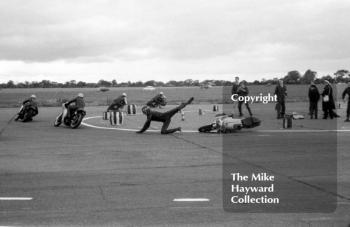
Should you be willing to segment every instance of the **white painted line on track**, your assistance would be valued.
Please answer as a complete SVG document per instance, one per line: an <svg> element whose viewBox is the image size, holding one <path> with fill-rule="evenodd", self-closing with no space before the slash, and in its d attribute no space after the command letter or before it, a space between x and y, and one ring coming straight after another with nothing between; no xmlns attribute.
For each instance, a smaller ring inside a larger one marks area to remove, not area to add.
<svg viewBox="0 0 350 227"><path fill-rule="evenodd" d="M211 200L207 198L176 198L172 200L174 201L172 202L208 202Z"/></svg>
<svg viewBox="0 0 350 227"><path fill-rule="evenodd" d="M319 133L328 132L350 132L350 130L338 130L334 129L330 130L316 129L302 130L298 130L282 129L279 129L275 130L256 130L256 132L264 132L277 133L281 132L296 133L311 133L315 132Z"/></svg>
<svg viewBox="0 0 350 227"><path fill-rule="evenodd" d="M31 197L0 197L0 201L28 201L34 199Z"/></svg>
<svg viewBox="0 0 350 227"><path fill-rule="evenodd" d="M302 130L284 129L277 129L275 130L254 130L254 132L271 133L315 133L334 132L350 132L350 129L342 129L338 130L334 129L334 130L311 129L307 130L307 129ZM89 124L85 122L86 120L98 118L102 118L102 116L91 116L93 117L88 117L83 119L82 125L93 128L100 129L111 130L124 131L135 132L139 131L138 129L120 128L115 128L100 126ZM196 130L182 130L182 133L200 133ZM149 129L148 132L160 132L160 130L155 130Z"/></svg>
<svg viewBox="0 0 350 227"><path fill-rule="evenodd" d="M100 116L94 116L92 117L88 117L83 120L82 125L89 127L100 129L114 130L121 131L126 131L135 132L140 131L137 129L119 128L115 128L100 126L98 126L86 123L86 122L83 121L96 118L103 118ZM183 133L195 133L199 131L191 130L182 130ZM160 132L160 130L154 130L150 129L146 131L149 132Z"/></svg>

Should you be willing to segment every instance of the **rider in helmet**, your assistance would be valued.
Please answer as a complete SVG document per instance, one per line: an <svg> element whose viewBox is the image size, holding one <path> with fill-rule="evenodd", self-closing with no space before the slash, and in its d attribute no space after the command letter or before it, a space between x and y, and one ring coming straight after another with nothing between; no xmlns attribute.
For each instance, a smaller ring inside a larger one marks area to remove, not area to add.
<svg viewBox="0 0 350 227"><path fill-rule="evenodd" d="M65 103L65 107L67 107L67 117L70 117L70 114L75 111L79 109L84 109L85 106L84 95L83 93L78 93L77 97L74 98Z"/></svg>
<svg viewBox="0 0 350 227"><path fill-rule="evenodd" d="M152 108L156 108L157 107L161 108L161 106L165 106L167 104L166 99L166 97L163 92L159 92L159 94L158 94L145 104L148 106Z"/></svg>
<svg viewBox="0 0 350 227"><path fill-rule="evenodd" d="M114 111L119 111L119 109L122 109L126 104L127 106L127 95L128 94L124 93L122 95L115 99L113 101L109 106L107 109L107 111L113 110Z"/></svg>
<svg viewBox="0 0 350 227"><path fill-rule="evenodd" d="M36 99L37 98L35 94L32 94L30 97L22 102L22 106L23 106L18 114L19 115L15 118L15 122L16 121L21 118L22 118L26 110L27 111L29 109L33 109L34 111L34 115L32 116L36 116L38 113L38 105Z"/></svg>
<svg viewBox="0 0 350 227"><path fill-rule="evenodd" d="M142 129L136 133L142 133L148 129L149 128L152 121L163 122L163 125L161 129L161 134L166 134L173 133L177 131L181 131L181 127L179 127L172 129L168 129L169 125L170 125L171 119L175 114L184 108L193 101L193 97L186 102L172 109L165 112L159 112L152 109L148 106L143 106L142 111L147 117L147 119Z"/></svg>

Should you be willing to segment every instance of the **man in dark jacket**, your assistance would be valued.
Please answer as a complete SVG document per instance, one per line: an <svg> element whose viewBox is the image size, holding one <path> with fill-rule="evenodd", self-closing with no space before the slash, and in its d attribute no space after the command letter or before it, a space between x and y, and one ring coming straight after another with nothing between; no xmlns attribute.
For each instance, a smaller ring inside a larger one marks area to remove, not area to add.
<svg viewBox="0 0 350 227"><path fill-rule="evenodd" d="M79 109L84 109L85 106L84 95L83 93L79 93L78 96L72 99L65 103L65 107L66 106L68 111L67 112L67 117L70 117L70 114L75 111ZM61 118L64 119L64 118L65 117Z"/></svg>
<svg viewBox="0 0 350 227"><path fill-rule="evenodd" d="M314 116L316 120L318 117L318 102L320 98L319 90L318 89L314 82L311 82L311 84L309 88L308 94L309 100L309 111L310 117L312 120Z"/></svg>
<svg viewBox="0 0 350 227"><path fill-rule="evenodd" d="M325 80L325 86L323 91L321 95L322 95L322 110L323 108L324 115L323 119L327 119L328 117L328 116L332 119L337 116L335 114L333 111L335 108L335 104L333 96L333 90L331 85L329 81Z"/></svg>
<svg viewBox="0 0 350 227"><path fill-rule="evenodd" d="M348 83L348 87L344 90L342 94L342 98L344 101L345 103L345 99L346 95L348 96L347 107L346 118L345 122L350 122L350 118L349 120L350 114L350 80Z"/></svg>
<svg viewBox="0 0 350 227"><path fill-rule="evenodd" d="M237 93L239 86L239 77L237 76L236 75L235 80L233 83L231 91L231 95L237 94ZM235 110L234 110L236 106L236 102L234 102L233 107L233 113L231 114L234 114Z"/></svg>
<svg viewBox="0 0 350 227"><path fill-rule="evenodd" d="M246 85L246 81L242 81L240 84L240 86L238 88L237 93L239 97L244 97L248 95L249 93L249 91ZM239 117L241 117L243 116L242 111L242 104L245 103L245 105L248 111L250 116L252 116L252 114L251 110L249 106L249 103L244 101L238 101Z"/></svg>
<svg viewBox="0 0 350 227"><path fill-rule="evenodd" d="M276 108L277 112L277 119L283 118L286 110L285 101L285 99L287 95L287 89L285 85L283 84L283 80L279 80L278 83L278 85L276 86L274 94L277 96L277 104L278 108Z"/></svg>
<svg viewBox="0 0 350 227"><path fill-rule="evenodd" d="M184 108L193 101L194 98L192 96L187 102L183 103L177 107L165 112L159 112L152 109L148 106L143 106L142 111L147 117L147 119L142 129L136 133L142 133L146 131L149 128L152 121L162 122L164 124L163 125L161 129L161 134L168 134L173 133L177 131L181 131L181 127L179 127L172 129L168 129L169 125L170 125L171 119L175 114Z"/></svg>
<svg viewBox="0 0 350 227"><path fill-rule="evenodd" d="M107 109L107 112L111 110L115 111L119 111L121 109L126 105L127 105L127 97L126 93L123 93L122 95L115 99L113 101L109 106Z"/></svg>

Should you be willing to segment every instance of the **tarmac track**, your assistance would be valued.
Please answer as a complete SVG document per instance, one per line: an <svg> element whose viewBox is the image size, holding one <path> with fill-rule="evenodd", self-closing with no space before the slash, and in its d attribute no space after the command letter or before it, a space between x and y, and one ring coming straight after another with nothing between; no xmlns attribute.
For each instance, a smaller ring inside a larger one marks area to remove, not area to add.
<svg viewBox="0 0 350 227"><path fill-rule="evenodd" d="M350 200L349 133L338 133L338 191L332 191L318 185L318 180L328 181L331 176L307 175L298 167L285 165L289 158L311 157L324 146L322 135L315 133L309 135L310 140L303 140L303 135L297 133L287 134L248 131L229 135L237 149L230 158L237 168L244 169L252 167L270 170L308 190L312 193L336 197L338 201L337 211L327 214L276 214L234 213L224 212L222 202L222 152L223 140L221 136L210 134L179 134L164 136L154 133L148 133L140 135L130 132L111 131L89 128L84 126L74 131L64 127L54 128L51 123L60 109L56 108L41 109L40 117L31 123L12 123L0 137L0 197L28 197L33 199L26 201L8 201L0 200L0 225L13 226L69 226L78 226L155 225L229 226L347 226L350 222ZM196 202L173 202L177 198L206 198L210 201ZM9 119L15 109L4 109L0 119L2 123ZM308 157L299 151L306 147L310 147ZM326 160L320 157L318 165L327 165ZM286 145L283 151L277 150L282 144ZM292 139L303 143L290 143ZM284 152L281 157L278 152Z"/></svg>

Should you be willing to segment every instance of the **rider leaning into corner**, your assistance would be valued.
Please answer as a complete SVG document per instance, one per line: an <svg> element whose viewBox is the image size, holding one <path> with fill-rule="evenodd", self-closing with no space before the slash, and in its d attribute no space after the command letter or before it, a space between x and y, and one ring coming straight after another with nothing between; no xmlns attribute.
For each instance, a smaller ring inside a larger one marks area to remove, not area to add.
<svg viewBox="0 0 350 227"><path fill-rule="evenodd" d="M146 103L146 106L153 108L157 108L157 107L161 108L161 107L166 105L167 104L166 99L166 97L163 92L159 92L159 94L158 94L151 99L151 100Z"/></svg>
<svg viewBox="0 0 350 227"><path fill-rule="evenodd" d="M169 125L170 125L171 119L175 114L184 108L193 101L194 98L192 96L187 102L183 103L176 107L168 111L164 112L155 111L148 106L143 106L142 111L147 117L147 119L142 129L136 133L142 133L146 131L149 128L152 121L161 122L163 122L163 125L161 129L161 134L168 134L173 133L177 131L181 131L181 127L174 128L172 129L168 129Z"/></svg>
<svg viewBox="0 0 350 227"><path fill-rule="evenodd" d="M33 116L36 116L38 113L38 105L36 99L37 98L35 94L32 94L30 97L22 102L23 107L18 114L18 115L15 119L15 121L18 121L25 112L26 111L29 109L33 109L35 113Z"/></svg>
<svg viewBox="0 0 350 227"><path fill-rule="evenodd" d="M83 110L85 106L84 95L83 93L79 93L78 96L72 99L65 103L65 107L66 107L68 111L67 110L67 117L69 118L71 113L79 109L81 109ZM63 120L66 117L66 116L63 116Z"/></svg>
<svg viewBox="0 0 350 227"><path fill-rule="evenodd" d="M124 93L122 95L113 100L113 102L111 103L107 109L107 112L111 110L115 111L119 111L121 109L126 105L127 105L127 95L128 94Z"/></svg>

